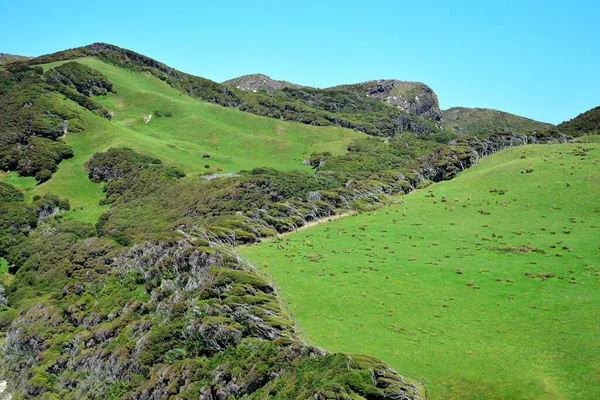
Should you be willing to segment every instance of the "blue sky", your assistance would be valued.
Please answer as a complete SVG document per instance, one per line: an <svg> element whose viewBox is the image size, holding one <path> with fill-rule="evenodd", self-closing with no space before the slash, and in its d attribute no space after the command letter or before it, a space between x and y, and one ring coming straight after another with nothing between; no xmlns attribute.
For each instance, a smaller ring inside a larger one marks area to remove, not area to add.
<svg viewBox="0 0 600 400"><path fill-rule="evenodd" d="M186 72L219 81L245 74L261 72L273 77L311 86L324 87L381 78L421 81L431 86L438 95L442 108L457 106L494 108L548 122L558 123L600 104L600 4L599 0L543 1L413 1L304 1L300 2L234 1L122 1L0 1L3 17L0 26L0 52L35 56L100 41L111 43L145 54Z"/></svg>

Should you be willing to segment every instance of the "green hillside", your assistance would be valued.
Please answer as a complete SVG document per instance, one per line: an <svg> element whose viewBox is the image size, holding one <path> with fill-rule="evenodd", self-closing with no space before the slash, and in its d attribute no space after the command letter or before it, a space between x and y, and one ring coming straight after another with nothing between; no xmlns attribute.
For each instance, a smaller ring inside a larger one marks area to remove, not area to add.
<svg viewBox="0 0 600 400"><path fill-rule="evenodd" d="M368 353L378 356L404 374L415 379L424 378L430 399L544 399L548 398L585 399L599 398L600 349L597 305L600 300L600 259L599 248L600 210L597 203L600 149L599 144L514 147L489 157L451 181L439 183L398 199L398 204L326 223L240 250L275 279L294 314L311 342L328 350Z"/></svg>
<svg viewBox="0 0 600 400"><path fill-rule="evenodd" d="M267 166L283 170L308 169L301 163L315 151L329 151L335 154L342 154L350 141L366 136L358 132L337 127L316 127L262 117L198 100L184 95L152 75L130 71L93 58L83 58L76 61L98 70L113 82L117 93L94 98L115 114L111 121L82 109L84 131L66 134L65 142L73 148L74 157L63 161L51 180L36 186L33 178L19 177L14 173L4 180L22 188L30 195L49 193L69 193L71 204L79 218L94 222L107 207L98 207L98 200L103 197L102 186L89 181L83 165L94 153L116 146L125 146L159 158L166 164L180 167L187 173L195 174L232 172L262 166ZM59 62L44 65L45 71L65 62ZM150 114L154 116L146 125L143 119ZM171 117L157 117L156 111Z"/></svg>

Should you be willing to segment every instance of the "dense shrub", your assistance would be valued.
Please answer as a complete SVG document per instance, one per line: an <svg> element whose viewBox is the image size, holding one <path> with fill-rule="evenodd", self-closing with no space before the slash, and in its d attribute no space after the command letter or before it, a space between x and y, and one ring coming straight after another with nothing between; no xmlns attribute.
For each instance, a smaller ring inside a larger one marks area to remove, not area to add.
<svg viewBox="0 0 600 400"><path fill-rule="evenodd" d="M24 197L23 193L19 189L14 186L0 180L0 202L19 202L23 201Z"/></svg>
<svg viewBox="0 0 600 400"><path fill-rule="evenodd" d="M94 182L119 178L132 171L150 165L162 164L159 159L138 153L129 148L111 148L104 152L99 152L93 155L91 159L87 162L85 166L89 173L90 179Z"/></svg>

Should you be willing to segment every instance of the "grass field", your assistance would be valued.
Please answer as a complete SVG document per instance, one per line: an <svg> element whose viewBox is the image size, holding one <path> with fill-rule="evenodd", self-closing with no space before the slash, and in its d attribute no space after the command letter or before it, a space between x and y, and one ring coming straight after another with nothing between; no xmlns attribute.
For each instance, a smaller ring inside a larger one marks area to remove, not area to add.
<svg viewBox="0 0 600 400"><path fill-rule="evenodd" d="M2 275L8 272L9 265L8 264L7 260L2 257L0 257L0 275Z"/></svg>
<svg viewBox="0 0 600 400"><path fill-rule="evenodd" d="M311 343L333 351L374 354L414 380L424 378L430 399L600 399L600 230L600 188L599 143L514 147L485 159L456 178L404 196L403 203L329 222L239 251L273 276Z"/></svg>
<svg viewBox="0 0 600 400"><path fill-rule="evenodd" d="M98 206L98 200L103 197L102 186L89 181L82 165L95 153L116 146L126 146L161 159L164 163L182 168L186 173L231 172L262 166L268 166L284 170L301 169L311 169L301 164L313 151L330 151L335 154L345 152L349 141L365 135L354 131L336 127L316 127L262 117L198 100L182 94L157 78L148 74L129 71L106 63L93 57L76 60L100 71L112 81L118 93L94 98L115 114L113 120L109 121L84 110L86 131L66 134L65 141L74 148L75 157L61 163L58 170L48 182L37 186L32 178L13 176L3 179L22 188L30 195L52 192L69 198L74 209L73 216L93 223L106 208ZM172 117L153 118L146 125L143 118L156 111L172 113ZM46 70L63 62L45 65Z"/></svg>

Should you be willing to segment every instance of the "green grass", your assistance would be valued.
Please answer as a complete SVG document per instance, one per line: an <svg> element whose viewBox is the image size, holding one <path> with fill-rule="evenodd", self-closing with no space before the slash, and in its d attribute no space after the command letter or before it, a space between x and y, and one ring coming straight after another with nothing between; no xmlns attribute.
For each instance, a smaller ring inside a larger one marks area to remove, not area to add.
<svg viewBox="0 0 600 400"><path fill-rule="evenodd" d="M2 257L0 257L0 275L3 275L7 273L8 271L9 266L7 260Z"/></svg>
<svg viewBox="0 0 600 400"><path fill-rule="evenodd" d="M600 135L589 135L587 136L582 136L575 139L576 142L583 143L600 143Z"/></svg>
<svg viewBox="0 0 600 400"><path fill-rule="evenodd" d="M424 378L431 399L548 399L591 399L600 397L600 329L598 307L600 300L600 205L596 197L600 191L600 144L566 144L512 148L482 160L479 165L450 180L404 196L404 203L330 222L240 251L272 275L311 342L328 350L372 354L389 363L400 372L416 379ZM591 150L583 153L575 148L584 146ZM536 276L548 273L555 275L545 279Z"/></svg>
<svg viewBox="0 0 600 400"><path fill-rule="evenodd" d="M61 163L58 170L48 182L36 186L33 179L13 176L4 179L24 189L29 196L51 192L69 198L75 211L70 213L73 217L92 222L107 208L98 206L98 200L102 198L102 186L89 181L82 165L95 153L116 146L127 146L137 151L158 157L166 164L181 167L186 173L197 174L216 172L232 172L262 166L268 166L284 170L301 169L311 169L301 164L314 151L331 151L334 155L345 152L349 141L366 136L356 131L335 127L317 127L267 118L201 101L182 94L157 78L147 74L126 70L93 58L85 58L76 60L100 71L114 83L117 94L94 98L115 114L111 122L83 109L86 131L66 134L65 141L74 148L75 157ZM173 117L152 118L148 124L144 124L144 117L157 111L162 113L171 112ZM59 62L43 66L46 70L64 63Z"/></svg>

